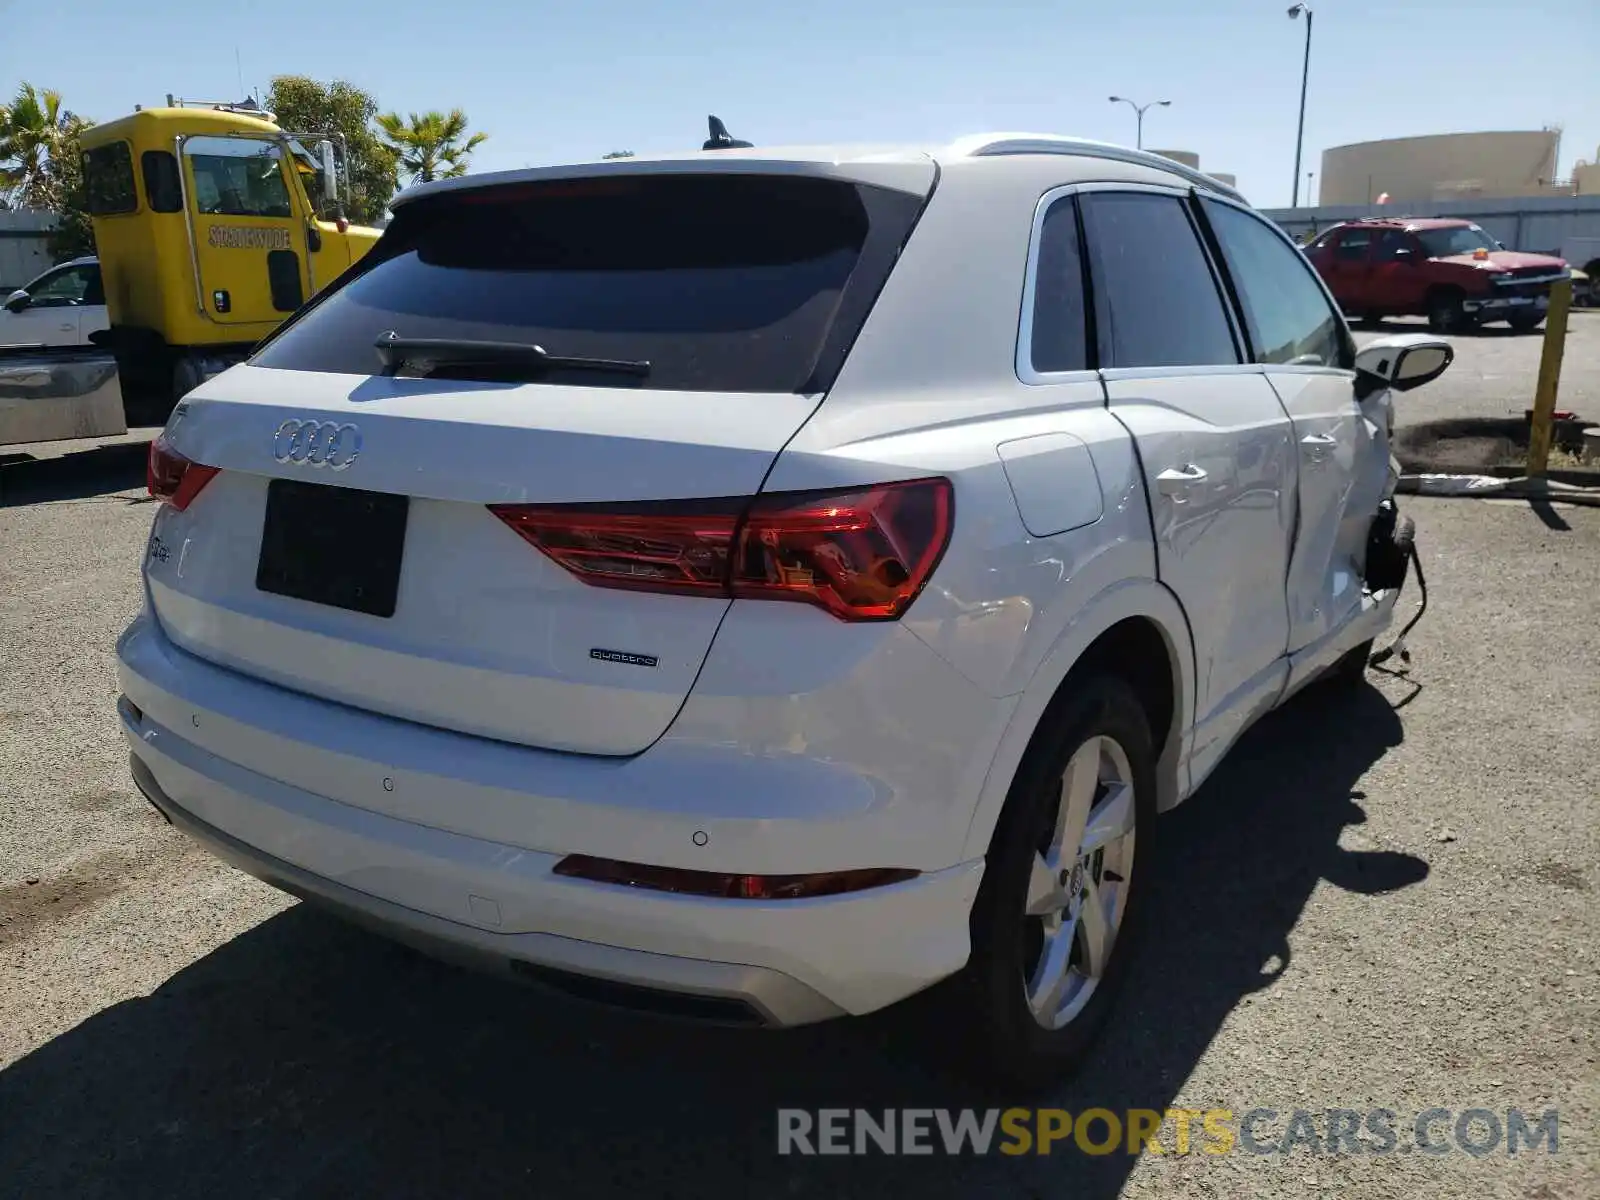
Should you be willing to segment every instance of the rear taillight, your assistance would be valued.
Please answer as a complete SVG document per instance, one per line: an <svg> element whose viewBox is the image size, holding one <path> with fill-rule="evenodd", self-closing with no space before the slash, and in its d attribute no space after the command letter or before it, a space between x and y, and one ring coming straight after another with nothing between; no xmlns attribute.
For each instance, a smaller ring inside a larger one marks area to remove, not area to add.
<svg viewBox="0 0 1600 1200"><path fill-rule="evenodd" d="M791 600L815 604L846 621L898 619L921 591L946 548L952 527L953 497L948 479L924 479L844 490L771 494L744 499L573 506L494 505L491 511L532 545L586 582L597 586L742 598Z"/></svg>
<svg viewBox="0 0 1600 1200"><path fill-rule="evenodd" d="M219 471L219 468L196 463L179 453L163 435L156 438L151 444L147 461L147 487L149 494L182 512Z"/></svg>

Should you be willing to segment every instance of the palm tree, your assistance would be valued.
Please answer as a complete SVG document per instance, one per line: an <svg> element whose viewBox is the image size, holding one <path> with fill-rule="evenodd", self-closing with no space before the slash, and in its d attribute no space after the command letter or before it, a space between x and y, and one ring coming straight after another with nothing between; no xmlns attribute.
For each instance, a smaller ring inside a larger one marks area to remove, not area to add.
<svg viewBox="0 0 1600 1200"><path fill-rule="evenodd" d="M63 108L60 92L38 89L24 81L10 105L0 106L0 193L8 193L13 203L23 207L55 208L60 202L58 178L62 154L74 154L77 137L90 122Z"/></svg>
<svg viewBox="0 0 1600 1200"><path fill-rule="evenodd" d="M398 113L379 114L376 118L380 133L397 156L399 168L414 183L457 177L466 173L468 156L489 136L481 132L468 135L466 114L459 108L446 113L432 111L421 114L413 113L403 120Z"/></svg>

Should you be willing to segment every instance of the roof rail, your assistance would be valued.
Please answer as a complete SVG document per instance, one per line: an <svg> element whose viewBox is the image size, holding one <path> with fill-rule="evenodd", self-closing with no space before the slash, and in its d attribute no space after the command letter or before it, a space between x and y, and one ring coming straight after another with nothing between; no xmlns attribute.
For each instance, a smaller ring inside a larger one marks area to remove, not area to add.
<svg viewBox="0 0 1600 1200"><path fill-rule="evenodd" d="M1241 201L1243 197L1236 189L1202 172L1152 152L1100 141L1049 134L1023 133L991 133L972 135L958 139L947 147L945 153L955 157L980 157L1025 154L1054 154L1100 158L1153 168L1177 175L1193 183Z"/></svg>

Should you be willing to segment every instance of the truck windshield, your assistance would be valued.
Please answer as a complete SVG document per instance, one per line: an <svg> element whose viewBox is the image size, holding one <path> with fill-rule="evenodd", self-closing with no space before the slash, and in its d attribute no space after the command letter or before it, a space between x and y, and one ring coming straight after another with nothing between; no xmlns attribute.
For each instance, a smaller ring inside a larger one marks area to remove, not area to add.
<svg viewBox="0 0 1600 1200"><path fill-rule="evenodd" d="M374 341L392 330L396 339L537 345L554 358L648 363L648 374L540 369L531 381L656 389L810 393L828 389L922 208L923 194L821 178L712 173L626 176L510 184L438 195L403 206L368 260L269 340L252 361L263 367L369 375L383 369Z"/></svg>
<svg viewBox="0 0 1600 1200"><path fill-rule="evenodd" d="M1461 226L1416 230L1416 235L1422 243L1428 256L1434 258L1471 254L1480 249L1491 251L1500 249L1499 245L1478 226Z"/></svg>
<svg viewBox="0 0 1600 1200"><path fill-rule="evenodd" d="M196 208L201 214L285 218L291 216L290 198L283 176L279 148L274 142L243 138L197 137L186 141L185 152L190 161L194 180Z"/></svg>

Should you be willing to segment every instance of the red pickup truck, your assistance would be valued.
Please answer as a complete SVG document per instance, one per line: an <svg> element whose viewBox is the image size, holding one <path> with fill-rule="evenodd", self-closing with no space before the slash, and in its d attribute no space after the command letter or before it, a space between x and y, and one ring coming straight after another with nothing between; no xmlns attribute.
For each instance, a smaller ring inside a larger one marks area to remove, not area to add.
<svg viewBox="0 0 1600 1200"><path fill-rule="evenodd" d="M1462 219L1364 219L1340 224L1320 234L1304 250L1347 314L1368 320L1393 315L1422 315L1436 333L1460 332L1485 322L1505 320L1515 331L1531 331L1544 320L1551 284L1570 275L1568 263L1553 256L1508 251L1477 225Z"/></svg>

